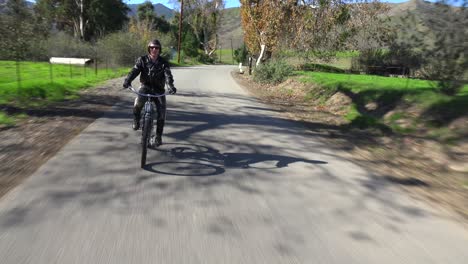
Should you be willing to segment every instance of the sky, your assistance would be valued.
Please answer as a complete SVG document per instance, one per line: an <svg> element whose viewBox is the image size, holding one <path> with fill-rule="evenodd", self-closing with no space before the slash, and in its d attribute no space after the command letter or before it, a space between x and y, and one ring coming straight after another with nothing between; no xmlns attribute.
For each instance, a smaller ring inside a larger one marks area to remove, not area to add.
<svg viewBox="0 0 468 264"><path fill-rule="evenodd" d="M240 5L240 1L238 0L225 0L225 7L228 8L235 7L239 7ZM171 0L153 0L151 1L153 4L160 3L170 8L173 8L173 5ZM140 4L146 1L147 0L124 0L125 3L130 4ZM383 2L398 3L405 2L409 0L382 0Z"/></svg>
<svg viewBox="0 0 468 264"><path fill-rule="evenodd" d="M167 7L172 8L174 7L173 2L177 0L152 0L150 1L154 4L160 3L166 6ZM238 7L240 6L240 1L238 0L225 0L225 8ZM122 0L127 4L140 4L145 2L147 0ZM409 1L407 0L382 0L382 2L399 3ZM29 1L35 2L35 0L31 0Z"/></svg>
<svg viewBox="0 0 468 264"><path fill-rule="evenodd" d="M240 1L238 0L225 0L225 8L238 7L240 6ZM173 5L171 0L152 0L151 2L154 4L160 3L170 8L173 8ZM124 0L122 1L128 4L140 4L145 2L147 0Z"/></svg>

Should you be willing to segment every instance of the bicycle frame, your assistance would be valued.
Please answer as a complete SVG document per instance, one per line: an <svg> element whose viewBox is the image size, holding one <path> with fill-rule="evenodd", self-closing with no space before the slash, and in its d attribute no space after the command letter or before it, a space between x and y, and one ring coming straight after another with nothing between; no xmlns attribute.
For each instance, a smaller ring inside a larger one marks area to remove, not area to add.
<svg viewBox="0 0 468 264"><path fill-rule="evenodd" d="M154 144L154 137L152 134L153 129L154 119L155 108L154 104L150 98L156 98L168 95L167 93L162 94L158 95L150 94L144 94L137 91L131 86L128 88L134 93L140 96L148 98L147 99L144 106L144 114L142 115L143 119L142 126L142 135L141 142L142 148L141 165L142 169L145 165L146 161L147 148Z"/></svg>

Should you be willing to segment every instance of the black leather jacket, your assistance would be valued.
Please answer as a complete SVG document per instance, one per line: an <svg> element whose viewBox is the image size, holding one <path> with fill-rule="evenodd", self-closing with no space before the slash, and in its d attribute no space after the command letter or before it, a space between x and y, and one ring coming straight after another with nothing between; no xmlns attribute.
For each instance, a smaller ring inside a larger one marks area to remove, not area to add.
<svg viewBox="0 0 468 264"><path fill-rule="evenodd" d="M149 55L145 55L138 58L136 61L135 65L131 70L124 82L130 84L140 73L140 81L142 85L145 85L150 87L159 93L164 93L166 80L170 87L173 87L174 80L170 69L169 64L164 58L160 57L154 63L151 59Z"/></svg>

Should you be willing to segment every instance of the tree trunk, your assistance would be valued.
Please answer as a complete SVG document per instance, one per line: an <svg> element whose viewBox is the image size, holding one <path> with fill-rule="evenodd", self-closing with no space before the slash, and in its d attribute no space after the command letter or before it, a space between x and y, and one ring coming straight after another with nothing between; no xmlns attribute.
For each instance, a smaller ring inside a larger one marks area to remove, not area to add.
<svg viewBox="0 0 468 264"><path fill-rule="evenodd" d="M262 59L266 49L266 45L264 44L262 44L261 47L261 51L256 63L257 68L258 67Z"/></svg>
<svg viewBox="0 0 468 264"><path fill-rule="evenodd" d="M75 26L75 34L78 33L80 38L80 39L84 39L84 29L85 25L84 18L84 0L75 0L75 2L79 9L79 17L77 22L74 22ZM79 25L76 25L77 24Z"/></svg>

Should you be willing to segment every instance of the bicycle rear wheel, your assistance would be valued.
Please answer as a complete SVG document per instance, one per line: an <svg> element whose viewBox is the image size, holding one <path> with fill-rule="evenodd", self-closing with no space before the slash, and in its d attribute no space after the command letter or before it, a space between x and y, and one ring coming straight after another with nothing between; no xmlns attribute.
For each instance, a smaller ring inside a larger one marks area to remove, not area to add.
<svg viewBox="0 0 468 264"><path fill-rule="evenodd" d="M142 140L141 144L142 148L141 157L141 168L143 168L146 164L147 151L149 143L150 136L152 127L151 121L151 117L149 116L145 116L144 121L142 132Z"/></svg>

